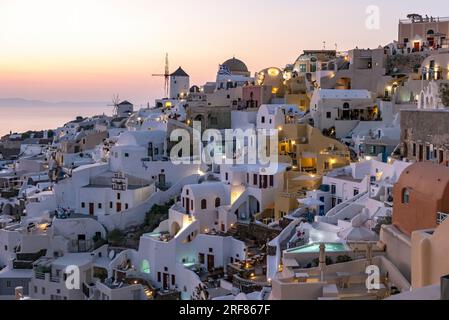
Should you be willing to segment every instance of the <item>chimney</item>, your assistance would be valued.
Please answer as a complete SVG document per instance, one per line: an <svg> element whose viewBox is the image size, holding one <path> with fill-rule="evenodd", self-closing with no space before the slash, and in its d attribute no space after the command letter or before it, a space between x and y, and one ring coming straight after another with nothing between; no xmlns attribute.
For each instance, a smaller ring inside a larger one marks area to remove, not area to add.
<svg viewBox="0 0 449 320"><path fill-rule="evenodd" d="M448 301L449 299L449 275L447 275L442 277L441 278L441 300L445 300Z"/></svg>

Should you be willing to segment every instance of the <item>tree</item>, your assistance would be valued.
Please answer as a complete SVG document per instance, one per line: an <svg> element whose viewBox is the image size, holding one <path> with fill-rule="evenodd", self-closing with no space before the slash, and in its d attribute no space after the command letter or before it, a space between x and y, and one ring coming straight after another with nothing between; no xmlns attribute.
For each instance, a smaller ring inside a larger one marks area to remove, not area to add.
<svg viewBox="0 0 449 320"><path fill-rule="evenodd" d="M449 107L449 84L447 83L444 83L440 84L440 97L442 102L445 107Z"/></svg>
<svg viewBox="0 0 449 320"><path fill-rule="evenodd" d="M326 265L330 265L334 264L334 263L331 257L327 256L326 257ZM316 267L315 268L319 266L319 258L317 258L312 261L312 267Z"/></svg>
<svg viewBox="0 0 449 320"><path fill-rule="evenodd" d="M169 209L174 203L172 200L164 205L154 205L146 215L145 220L145 227L146 227L152 230L156 228L157 228L160 223L168 218L169 210Z"/></svg>
<svg viewBox="0 0 449 320"><path fill-rule="evenodd" d="M125 235L120 230L116 229L115 229L108 234L108 240L111 245L116 246L121 246L123 243L125 239Z"/></svg>
<svg viewBox="0 0 449 320"><path fill-rule="evenodd" d="M23 140L29 139L31 137L31 133L32 132L28 131L24 133L22 133L21 138Z"/></svg>
<svg viewBox="0 0 449 320"><path fill-rule="evenodd" d="M352 260L353 259L349 256L345 255L341 255L337 257L336 262L336 263L340 263L351 262Z"/></svg>

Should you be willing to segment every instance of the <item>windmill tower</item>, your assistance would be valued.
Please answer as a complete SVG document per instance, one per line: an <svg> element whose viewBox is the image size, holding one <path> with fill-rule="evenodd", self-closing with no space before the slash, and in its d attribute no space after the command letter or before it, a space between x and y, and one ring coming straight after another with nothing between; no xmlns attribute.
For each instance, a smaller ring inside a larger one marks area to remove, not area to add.
<svg viewBox="0 0 449 320"><path fill-rule="evenodd" d="M114 94L112 97L112 104L108 105L109 107L113 107L113 114L114 116L118 114L118 107L120 103L120 99L119 94Z"/></svg>
<svg viewBox="0 0 449 320"><path fill-rule="evenodd" d="M165 82L164 83L164 88L165 98L168 98L169 94L169 81L170 77L169 68L169 64L168 53L166 53L165 64L165 70L164 74L152 74L153 77L164 77Z"/></svg>

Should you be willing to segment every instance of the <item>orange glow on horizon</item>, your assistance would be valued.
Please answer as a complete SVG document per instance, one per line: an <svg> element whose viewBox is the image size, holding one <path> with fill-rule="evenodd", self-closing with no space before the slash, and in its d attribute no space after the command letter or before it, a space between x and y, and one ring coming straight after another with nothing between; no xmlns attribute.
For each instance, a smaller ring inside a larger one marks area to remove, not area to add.
<svg viewBox="0 0 449 320"><path fill-rule="evenodd" d="M163 79L150 77L152 73L163 73L165 53L169 53L171 71L181 65L191 77L191 84L202 85L207 81L214 81L218 65L233 55L247 63L252 74L268 67L276 66L281 68L294 61L304 49L321 49L323 41L338 44L338 48L375 47L389 43L396 38L397 19L404 16L403 4L381 3L383 25L380 31L367 31L364 27L365 6L372 3L368 0L357 0L347 7L330 0L321 0L318 4L295 0L265 0L262 6L258 0L230 0L226 3L216 0L95 0L0 0L0 84L8 89L0 91L0 98L19 97L46 100L108 100L114 92L138 104L163 96ZM429 7L437 8L443 6L436 0L430 0L423 4L415 0L411 0L407 5L425 13ZM341 19L348 15L348 7L351 11L351 19Z"/></svg>

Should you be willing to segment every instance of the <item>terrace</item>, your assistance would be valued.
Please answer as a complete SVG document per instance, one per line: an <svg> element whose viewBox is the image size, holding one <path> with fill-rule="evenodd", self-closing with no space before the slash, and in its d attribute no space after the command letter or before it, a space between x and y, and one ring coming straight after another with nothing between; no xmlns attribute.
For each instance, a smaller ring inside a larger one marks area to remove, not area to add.
<svg viewBox="0 0 449 320"><path fill-rule="evenodd" d="M174 237L171 236L169 232L155 232L151 233L148 233L143 235L144 237L153 239L153 240L161 242L167 242L171 241Z"/></svg>
<svg viewBox="0 0 449 320"><path fill-rule="evenodd" d="M234 286L240 288L243 292L248 293L260 290L264 287L270 286L269 280L266 275L267 273L266 254L257 254L243 261L238 261L227 265L227 273L230 279L234 284Z"/></svg>
<svg viewBox="0 0 449 320"><path fill-rule="evenodd" d="M434 22L445 22L449 21L449 17L425 17L418 15L408 19L401 19L399 20L399 24L416 24Z"/></svg>
<svg viewBox="0 0 449 320"><path fill-rule="evenodd" d="M321 285L322 293L317 293L316 299L324 298L328 298L344 300L361 299L368 300L375 300L384 299L390 296L410 289L410 285L394 265L382 256L372 258L371 262L364 259L327 265L322 268L303 269L297 266L287 266L287 276L278 275L273 282L275 292L283 291L283 288L289 288L300 295L306 293L311 286ZM366 285L367 276L366 271L367 263L373 264L379 267L380 271L380 284L379 288L368 289ZM282 295L287 294L292 294L284 292Z"/></svg>

